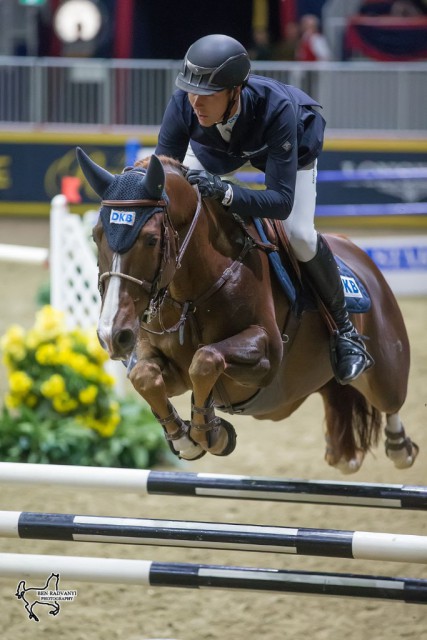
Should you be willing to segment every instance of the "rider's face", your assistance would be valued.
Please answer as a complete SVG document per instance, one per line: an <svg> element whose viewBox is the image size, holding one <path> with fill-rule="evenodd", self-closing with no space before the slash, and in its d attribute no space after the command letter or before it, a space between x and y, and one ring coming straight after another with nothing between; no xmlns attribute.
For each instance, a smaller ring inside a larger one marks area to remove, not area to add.
<svg viewBox="0 0 427 640"><path fill-rule="evenodd" d="M210 95L201 95L188 93L189 100L195 114L200 124L204 127L209 127L221 121L226 110L232 93L230 90L227 89L222 91L214 93ZM233 115L237 107L235 104L229 116Z"/></svg>

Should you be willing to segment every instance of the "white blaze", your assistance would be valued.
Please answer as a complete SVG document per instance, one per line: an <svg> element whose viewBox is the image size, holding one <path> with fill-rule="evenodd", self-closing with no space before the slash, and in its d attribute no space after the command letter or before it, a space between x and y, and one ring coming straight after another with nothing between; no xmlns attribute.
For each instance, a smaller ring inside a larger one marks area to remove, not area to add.
<svg viewBox="0 0 427 640"><path fill-rule="evenodd" d="M112 330L114 319L119 309L120 277L112 275L109 279L108 287L104 297L102 309L98 324L98 333L101 340L110 351L112 336ZM121 265L121 257L119 254L115 253L112 260L111 271L120 273Z"/></svg>

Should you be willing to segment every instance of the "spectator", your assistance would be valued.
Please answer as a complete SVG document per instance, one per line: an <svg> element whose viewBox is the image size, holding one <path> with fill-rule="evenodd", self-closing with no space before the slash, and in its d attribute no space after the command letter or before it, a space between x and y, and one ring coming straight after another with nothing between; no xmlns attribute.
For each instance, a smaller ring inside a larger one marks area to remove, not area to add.
<svg viewBox="0 0 427 640"><path fill-rule="evenodd" d="M293 22L289 22L285 25L284 38L274 47L273 58L275 60L295 60L296 50L299 37L299 28L297 23Z"/></svg>
<svg viewBox="0 0 427 640"><path fill-rule="evenodd" d="M310 14L305 14L300 21L300 36L295 55L296 60L305 62L318 61L327 61L332 59L331 51L328 43L325 37L320 31L320 22L317 16Z"/></svg>
<svg viewBox="0 0 427 640"><path fill-rule="evenodd" d="M253 42L253 46L248 51L249 55L252 60L272 60L272 48L270 39L270 35L268 31L265 27L254 27L252 38Z"/></svg>

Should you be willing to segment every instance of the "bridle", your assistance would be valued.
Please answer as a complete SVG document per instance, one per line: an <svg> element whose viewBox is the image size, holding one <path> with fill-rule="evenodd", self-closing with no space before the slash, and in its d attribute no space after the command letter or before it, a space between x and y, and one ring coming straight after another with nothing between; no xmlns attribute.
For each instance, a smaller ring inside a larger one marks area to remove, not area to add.
<svg viewBox="0 0 427 640"><path fill-rule="evenodd" d="M129 281L140 286L150 297L149 306L153 307L155 301L171 282L177 269L181 266L182 259L187 248L199 218L202 206L202 202L200 193L197 188L197 206L189 228L183 241L179 247L179 236L172 223L169 213L167 200L140 199L130 200L102 200L101 206L132 206L160 208L163 217L162 224L163 231L162 238L162 248L160 265L156 275L152 281L136 278L120 271L107 271L99 275L98 286L101 296L103 295L105 281L113 276Z"/></svg>
<svg viewBox="0 0 427 640"><path fill-rule="evenodd" d="M181 263L200 216L202 208L202 199L198 188L194 185L197 195L197 205L189 228L180 246L178 234L174 228L168 210L168 202L164 200L103 200L101 205L112 206L125 206L132 205L161 208L163 219L163 248L160 265L155 278L151 281L136 278L120 271L109 271L102 273L99 277L99 288L102 297L105 280L113 276L129 281L141 287L149 296L149 301L142 319L141 328L148 333L156 335L161 335L179 332L179 343L183 345L184 337L184 329L188 315L196 323L193 316L197 306L205 302L227 283L240 267L249 251L256 247L266 250L267 245L254 239L250 233L246 232L243 246L239 255L232 263L208 289L195 300L182 303L175 300L169 296L170 303L181 310L179 319L173 326L164 327L160 311L162 304L168 293L168 288L177 270L181 267ZM152 329L147 326L156 314L162 330L158 331ZM194 329L198 333L196 325Z"/></svg>

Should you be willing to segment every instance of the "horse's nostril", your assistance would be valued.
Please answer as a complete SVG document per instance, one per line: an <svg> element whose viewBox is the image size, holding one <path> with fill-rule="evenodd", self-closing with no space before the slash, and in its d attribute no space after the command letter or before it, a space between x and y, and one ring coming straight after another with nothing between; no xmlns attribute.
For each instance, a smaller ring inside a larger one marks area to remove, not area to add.
<svg viewBox="0 0 427 640"><path fill-rule="evenodd" d="M118 331L114 338L114 342L117 347L123 352L125 352L133 348L135 343L135 338L134 334L130 329Z"/></svg>

